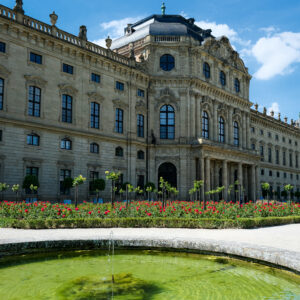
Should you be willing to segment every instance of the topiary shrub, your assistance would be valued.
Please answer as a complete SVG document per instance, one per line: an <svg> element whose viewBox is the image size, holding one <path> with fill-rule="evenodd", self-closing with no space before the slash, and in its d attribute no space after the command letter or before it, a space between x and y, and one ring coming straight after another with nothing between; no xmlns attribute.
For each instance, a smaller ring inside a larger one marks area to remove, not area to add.
<svg viewBox="0 0 300 300"><path fill-rule="evenodd" d="M105 190L106 184L104 179L95 179L95 180L91 182L91 191L95 192L96 190L101 191Z"/></svg>
<svg viewBox="0 0 300 300"><path fill-rule="evenodd" d="M38 177L34 175L26 175L23 181L23 185L22 186L24 190L25 188L26 193L29 194L31 193L31 191L30 187L32 186L39 187L40 185L38 179Z"/></svg>

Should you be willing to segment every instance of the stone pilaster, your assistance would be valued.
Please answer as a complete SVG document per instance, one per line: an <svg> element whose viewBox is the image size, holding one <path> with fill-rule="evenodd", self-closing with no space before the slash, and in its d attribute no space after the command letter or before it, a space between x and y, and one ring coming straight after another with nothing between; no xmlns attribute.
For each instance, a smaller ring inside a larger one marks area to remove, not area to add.
<svg viewBox="0 0 300 300"><path fill-rule="evenodd" d="M224 187L225 185L225 189L223 194L224 196L224 200L227 201L227 196L228 180L228 174L227 161L225 160L223 160L222 165L222 182Z"/></svg>

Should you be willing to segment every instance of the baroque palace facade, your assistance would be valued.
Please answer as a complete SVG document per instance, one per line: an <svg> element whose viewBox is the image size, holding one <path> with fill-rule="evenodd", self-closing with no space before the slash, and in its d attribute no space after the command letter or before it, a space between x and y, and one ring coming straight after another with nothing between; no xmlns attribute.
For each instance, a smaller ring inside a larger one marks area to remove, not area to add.
<svg viewBox="0 0 300 300"><path fill-rule="evenodd" d="M63 179L81 174L91 180L104 177L105 170L121 171L123 181L142 186L149 181L156 183L161 175L180 190L180 198L187 198L194 179L204 179L206 191L221 186L228 186L238 180L242 184L247 200L254 200L261 196L261 182L269 182L273 191L282 191L285 184L293 184L295 191L300 189L299 153L300 149L300 131L298 123L267 114L266 109L261 114L249 99L249 86L251 78L243 62L226 37L214 38L209 30L203 30L194 24L194 19L187 19L178 15L153 15L125 28L124 36L114 41L106 40L107 49L87 41L87 28L81 25L78 37L63 31L56 26L57 16L54 12L50 16L51 26L24 14L22 1L17 0L14 9L0 6L0 181L10 184L21 184L27 174L37 175L40 183L39 195L42 200L59 200L65 192L61 185ZM89 185L85 184L80 190L81 197L85 199L89 196ZM7 192L6 198L13 197L12 192ZM108 185L104 195L109 195Z"/></svg>

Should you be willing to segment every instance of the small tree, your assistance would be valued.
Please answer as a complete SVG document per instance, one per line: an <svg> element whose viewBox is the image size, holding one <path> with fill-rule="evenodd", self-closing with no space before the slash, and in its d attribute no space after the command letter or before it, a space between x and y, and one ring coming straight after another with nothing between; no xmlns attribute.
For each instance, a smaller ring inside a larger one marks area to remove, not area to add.
<svg viewBox="0 0 300 300"><path fill-rule="evenodd" d="M77 208L78 198L78 192L79 186L83 184L86 180L87 179L82 176L82 175L78 175L80 176L74 178L72 186L75 187L75 208Z"/></svg>
<svg viewBox="0 0 300 300"><path fill-rule="evenodd" d="M150 197L153 192L154 192L155 188L155 184L151 182L147 182L145 186L145 190L146 190L148 196L148 200L150 201Z"/></svg>
<svg viewBox="0 0 300 300"><path fill-rule="evenodd" d="M269 198L268 194L269 196L270 184L266 182L264 183L261 184L261 185L263 192L263 197L264 199L266 195L267 196L267 200L269 205Z"/></svg>
<svg viewBox="0 0 300 300"><path fill-rule="evenodd" d="M106 184L105 185L105 180L103 179L95 179L95 180L91 182L91 191L96 192L97 197L97 201L99 197L99 192L105 190Z"/></svg>
<svg viewBox="0 0 300 300"><path fill-rule="evenodd" d="M18 201L18 196L20 188L20 185L19 184L15 184L12 186L12 190L15 194L16 192L16 201Z"/></svg>
<svg viewBox="0 0 300 300"><path fill-rule="evenodd" d="M291 194L294 187L290 184L287 185L286 186L285 184L284 189L287 193L287 195L288 193L290 197L289 198L290 204L291 202Z"/></svg>
<svg viewBox="0 0 300 300"><path fill-rule="evenodd" d="M6 191L9 187L9 185L5 183L0 183L0 186L1 198L3 201L3 195L4 191Z"/></svg>
<svg viewBox="0 0 300 300"><path fill-rule="evenodd" d="M23 184L22 186L24 190L25 188L26 194L30 189L31 193L31 194L36 193L36 192L40 185L38 179L38 177L34 175L28 175L24 177ZM38 187L35 189L31 189L31 186L36 187Z"/></svg>
<svg viewBox="0 0 300 300"><path fill-rule="evenodd" d="M106 171L105 174L106 174L106 178L107 180L111 180L112 184L111 193L111 205L113 208L115 197L115 193L117 189L115 186L117 181L119 180L121 173L119 172L112 172Z"/></svg>
<svg viewBox="0 0 300 300"><path fill-rule="evenodd" d="M194 184L194 189L196 192L196 196L198 193L199 199L198 197L199 201L199 205L201 206L201 190L204 183L204 181L202 180L196 181L195 179Z"/></svg>

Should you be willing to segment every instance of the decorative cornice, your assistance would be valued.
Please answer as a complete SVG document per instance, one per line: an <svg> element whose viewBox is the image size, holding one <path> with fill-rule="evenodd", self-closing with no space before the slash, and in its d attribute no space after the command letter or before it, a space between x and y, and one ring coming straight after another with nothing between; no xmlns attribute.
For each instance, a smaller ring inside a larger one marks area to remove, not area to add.
<svg viewBox="0 0 300 300"><path fill-rule="evenodd" d="M122 109L127 109L129 105L121 100L119 99L116 99L112 100L112 101L114 105L114 107L118 107Z"/></svg>
<svg viewBox="0 0 300 300"><path fill-rule="evenodd" d="M89 100L95 101L98 102L103 102L105 99L102 95L96 92L88 92L87 94L89 98Z"/></svg>

